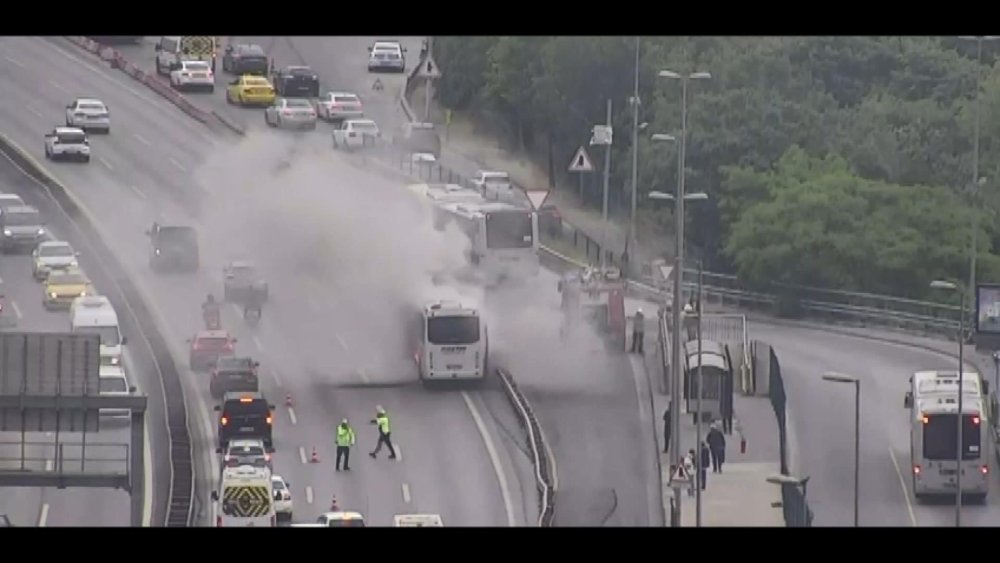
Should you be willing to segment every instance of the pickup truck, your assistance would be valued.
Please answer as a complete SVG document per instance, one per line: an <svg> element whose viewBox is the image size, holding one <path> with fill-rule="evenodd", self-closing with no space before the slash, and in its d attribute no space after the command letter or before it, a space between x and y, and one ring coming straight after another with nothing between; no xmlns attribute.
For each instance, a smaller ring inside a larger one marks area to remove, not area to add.
<svg viewBox="0 0 1000 563"><path fill-rule="evenodd" d="M342 122L336 126L332 133L333 145L334 149L351 149L369 146L374 146L377 140L381 138L381 134L377 125L373 120L367 119L350 119Z"/></svg>
<svg viewBox="0 0 1000 563"><path fill-rule="evenodd" d="M504 200L510 198L513 194L512 184L508 173L500 171L479 170L475 175L471 181L474 187L479 190L485 199Z"/></svg>

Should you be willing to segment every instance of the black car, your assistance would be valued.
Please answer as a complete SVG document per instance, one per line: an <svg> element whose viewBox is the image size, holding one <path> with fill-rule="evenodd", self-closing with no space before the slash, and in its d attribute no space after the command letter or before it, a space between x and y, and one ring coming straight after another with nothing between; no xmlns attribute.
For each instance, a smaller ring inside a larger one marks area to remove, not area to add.
<svg viewBox="0 0 1000 563"><path fill-rule="evenodd" d="M264 51L258 44L229 44L226 49L223 58L223 71L238 75L250 74L264 76L268 75L269 67L268 59Z"/></svg>
<svg viewBox="0 0 1000 563"><path fill-rule="evenodd" d="M196 232L192 227L184 226L165 226L154 223L153 227L145 233L150 237L151 244L149 261L152 269L157 272L168 271L194 272L198 270L199 264L199 250Z"/></svg>
<svg viewBox="0 0 1000 563"><path fill-rule="evenodd" d="M257 370L259 363L250 358L242 357L223 357L218 358L215 364L210 371L210 391L212 396L217 398L231 392L259 392L259 382Z"/></svg>
<svg viewBox="0 0 1000 563"><path fill-rule="evenodd" d="M223 397L223 402L221 406L216 406L215 410L220 413L218 424L218 437L220 447L225 448L230 440L245 438L263 440L267 448L273 447L272 433L274 405L269 404L260 392L226 392Z"/></svg>
<svg viewBox="0 0 1000 563"><path fill-rule="evenodd" d="M0 239L0 247L5 252L14 252L31 250L46 239L47 233L44 223L38 210L30 205L15 206L4 207L0 213L0 228L2 228L2 239Z"/></svg>
<svg viewBox="0 0 1000 563"><path fill-rule="evenodd" d="M318 98L320 88L318 75L309 67L301 66L291 66L280 70L273 75L272 83L278 96L285 97L309 97Z"/></svg>

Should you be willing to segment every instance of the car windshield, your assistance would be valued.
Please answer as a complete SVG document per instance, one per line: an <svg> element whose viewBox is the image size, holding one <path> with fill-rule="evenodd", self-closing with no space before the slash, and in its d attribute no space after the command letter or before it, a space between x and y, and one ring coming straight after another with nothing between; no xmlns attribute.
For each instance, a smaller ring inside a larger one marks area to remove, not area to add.
<svg viewBox="0 0 1000 563"><path fill-rule="evenodd" d="M241 445L230 448L229 455L243 457L256 457L265 455L264 449L258 445Z"/></svg>
<svg viewBox="0 0 1000 563"><path fill-rule="evenodd" d="M128 391L126 381L124 378L116 377L101 377L99 380L99 389L101 393L124 392Z"/></svg>
<svg viewBox="0 0 1000 563"><path fill-rule="evenodd" d="M100 103L89 102L91 103L80 103L78 108L84 110L88 110L105 111L105 106Z"/></svg>
<svg viewBox="0 0 1000 563"><path fill-rule="evenodd" d="M275 490L283 490L286 488L284 483L282 480L278 479L273 479L272 482L272 488Z"/></svg>
<svg viewBox="0 0 1000 563"><path fill-rule="evenodd" d="M484 174L484 181L488 183L506 183L510 181L508 174L504 173L491 173L487 174Z"/></svg>
<svg viewBox="0 0 1000 563"><path fill-rule="evenodd" d="M312 107L311 103L307 100L301 99L286 99L286 107L293 108L306 108L311 109Z"/></svg>
<svg viewBox="0 0 1000 563"><path fill-rule="evenodd" d="M268 406L264 400L260 399L256 399L245 403L235 400L227 401L224 409L227 414L234 416L257 415L266 416L269 412Z"/></svg>
<svg viewBox="0 0 1000 563"><path fill-rule="evenodd" d="M44 257L70 257L74 256L74 250L68 245L46 245L39 248L39 256Z"/></svg>
<svg viewBox="0 0 1000 563"><path fill-rule="evenodd" d="M357 131L364 132L370 132L372 133L377 131L377 126L372 122L353 122L353 129Z"/></svg>
<svg viewBox="0 0 1000 563"><path fill-rule="evenodd" d="M255 56L264 56L264 51L260 46L252 44L247 45L241 45L237 47L236 51L241 55L246 56L250 55Z"/></svg>
<svg viewBox="0 0 1000 563"><path fill-rule="evenodd" d="M269 82L265 79L259 78L249 78L244 80L245 86L256 87L266 87L270 86Z"/></svg>
<svg viewBox="0 0 1000 563"><path fill-rule="evenodd" d="M101 344L105 346L117 346L120 342L120 335L117 327L113 326L86 326L74 328L74 332L83 333L95 334L99 335Z"/></svg>
<svg viewBox="0 0 1000 563"><path fill-rule="evenodd" d="M208 64L204 62L198 61L194 61L192 62L185 62L184 65L187 70L200 71L207 71L211 69Z"/></svg>
<svg viewBox="0 0 1000 563"><path fill-rule="evenodd" d="M12 213L8 212L4 217L3 221L5 226L36 226L41 224L40 215L36 212L20 212Z"/></svg>
<svg viewBox="0 0 1000 563"><path fill-rule="evenodd" d="M200 337L196 342L200 348L201 347L211 349L220 349L226 346L229 341L227 338L217 337Z"/></svg>
<svg viewBox="0 0 1000 563"><path fill-rule="evenodd" d="M252 370L252 365L249 359L238 358L223 358L218 361L217 366L219 371L248 371Z"/></svg>
<svg viewBox="0 0 1000 563"><path fill-rule="evenodd" d="M86 277L78 273L57 273L59 272L50 274L48 280L51 285L80 285L89 283Z"/></svg>
<svg viewBox="0 0 1000 563"><path fill-rule="evenodd" d="M444 316L427 319L427 339L430 344L439 345L464 345L476 343L480 338L479 318L471 316Z"/></svg>
<svg viewBox="0 0 1000 563"><path fill-rule="evenodd" d="M356 96L350 95L339 95L333 97L334 103L360 103L360 99Z"/></svg>
<svg viewBox="0 0 1000 563"><path fill-rule="evenodd" d="M59 143L72 144L79 144L84 142L86 138L85 134L81 133L71 132L66 132L62 133L57 133L57 140Z"/></svg>

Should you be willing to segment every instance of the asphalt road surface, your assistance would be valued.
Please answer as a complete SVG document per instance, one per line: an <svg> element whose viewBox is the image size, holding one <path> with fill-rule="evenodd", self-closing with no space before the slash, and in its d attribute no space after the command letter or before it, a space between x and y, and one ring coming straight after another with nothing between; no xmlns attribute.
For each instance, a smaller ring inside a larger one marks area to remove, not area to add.
<svg viewBox="0 0 1000 563"><path fill-rule="evenodd" d="M501 393L490 385L481 390L428 392L417 386L397 314L415 298L404 279L374 279L374 274L406 266L392 251L411 238L406 233L381 244L378 237L365 237L361 228L376 227L384 192L399 189L329 155L329 145L323 135L258 135L236 145L234 139L219 138L123 74L111 71L60 40L6 38L0 44L7 110L1 118L5 132L41 161L43 131L62 122L65 103L81 93L102 98L112 111L112 134L92 138L93 159L89 165L49 164L49 168L99 220L102 236L147 296L180 368L186 365L187 339L201 327L200 305L209 291L221 294L221 266L230 259L254 259L271 285L271 299L256 330L247 329L234 308L226 307L222 324L238 338L237 352L262 361L262 390L277 406L274 469L292 483L297 521L309 521L325 510L334 494L343 508L361 510L374 525L388 525L394 513L439 512L447 525L524 525L533 509L535 492L519 446L523 440ZM155 275L148 269L148 242L142 234L154 220L198 226L203 268L193 275ZM182 370L197 449L209 463L200 472L199 499L205 499L217 476L214 418L206 374ZM379 403L393 416L393 440L400 445L400 460L370 459L363 454L375 442L375 432L367 423ZM359 434L350 474L333 472L334 427L347 416ZM211 518L211 509L203 504L197 509L204 524ZM362 200L346 214L343 209L351 197ZM308 462L314 447L321 463ZM286 393L294 399L291 410L284 405Z"/></svg>

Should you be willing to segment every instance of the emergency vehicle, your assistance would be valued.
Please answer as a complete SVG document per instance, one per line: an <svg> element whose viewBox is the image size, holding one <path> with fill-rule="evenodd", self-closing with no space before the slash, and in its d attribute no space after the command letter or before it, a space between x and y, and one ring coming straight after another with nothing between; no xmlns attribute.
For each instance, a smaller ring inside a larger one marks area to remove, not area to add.
<svg viewBox="0 0 1000 563"><path fill-rule="evenodd" d="M612 344L624 351L626 344L626 319L624 301L626 285L619 269L615 267L601 268L587 267L567 274L559 281L558 288L561 294L561 305L563 313L563 336L582 322L589 322Z"/></svg>
<svg viewBox="0 0 1000 563"><path fill-rule="evenodd" d="M420 378L423 382L446 380L483 380L488 372L488 357L489 351L487 326L478 309L453 301L442 300L429 304L423 308L418 317L418 348L414 358L417 364Z"/></svg>
<svg viewBox="0 0 1000 563"><path fill-rule="evenodd" d="M215 71L217 49L218 41L216 37L210 36L162 36L155 46L156 56L155 63L158 74L169 75L170 71L181 68L181 63L185 61L202 61L210 64L213 72Z"/></svg>
<svg viewBox="0 0 1000 563"><path fill-rule="evenodd" d="M266 467L256 467L248 465L233 467L223 467L219 491L213 491L211 497L215 505L216 527L276 527L276 514L273 499L272 472Z"/></svg>

